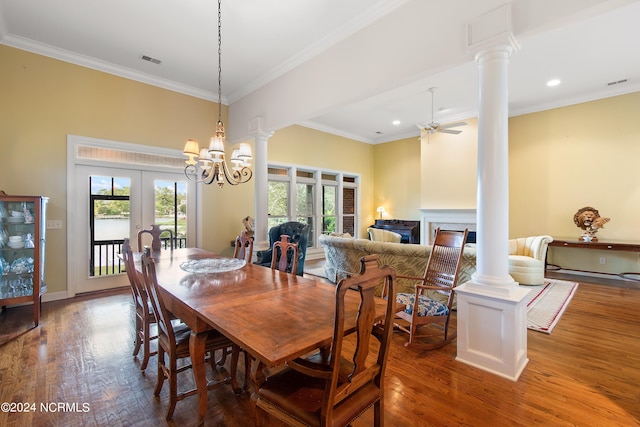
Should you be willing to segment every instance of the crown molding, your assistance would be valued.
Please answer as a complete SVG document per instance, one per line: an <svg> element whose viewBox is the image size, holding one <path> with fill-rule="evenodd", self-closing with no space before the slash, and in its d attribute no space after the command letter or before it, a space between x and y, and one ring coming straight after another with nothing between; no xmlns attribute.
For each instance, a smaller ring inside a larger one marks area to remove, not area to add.
<svg viewBox="0 0 640 427"><path fill-rule="evenodd" d="M180 84L172 80L164 79L107 62L42 43L10 34L2 35L1 33L0 43L8 46L88 68L147 84L187 95L217 103L218 97L217 93L200 89L187 85ZM226 98L223 97L222 103L228 105Z"/></svg>

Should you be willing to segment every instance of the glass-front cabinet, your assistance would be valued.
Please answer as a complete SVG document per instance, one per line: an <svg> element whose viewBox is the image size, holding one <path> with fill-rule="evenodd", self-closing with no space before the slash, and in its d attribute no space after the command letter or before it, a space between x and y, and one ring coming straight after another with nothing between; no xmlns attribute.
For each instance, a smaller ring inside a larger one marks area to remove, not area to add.
<svg viewBox="0 0 640 427"><path fill-rule="evenodd" d="M0 306L4 309L9 306L33 302L35 327L39 325L41 297L46 291L45 276L45 242L47 197L33 196L10 196L0 190Z"/></svg>

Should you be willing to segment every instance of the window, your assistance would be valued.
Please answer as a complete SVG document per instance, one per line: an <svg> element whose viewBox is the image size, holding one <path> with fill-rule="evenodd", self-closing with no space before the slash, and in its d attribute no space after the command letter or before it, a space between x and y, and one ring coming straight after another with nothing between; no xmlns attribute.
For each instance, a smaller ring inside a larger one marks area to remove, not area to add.
<svg viewBox="0 0 640 427"><path fill-rule="evenodd" d="M351 173L323 170L302 166L282 165L270 164L268 168L268 228L287 221L296 221L310 224L309 247L318 247L318 238L320 233L345 232L355 235L357 229L359 176Z"/></svg>

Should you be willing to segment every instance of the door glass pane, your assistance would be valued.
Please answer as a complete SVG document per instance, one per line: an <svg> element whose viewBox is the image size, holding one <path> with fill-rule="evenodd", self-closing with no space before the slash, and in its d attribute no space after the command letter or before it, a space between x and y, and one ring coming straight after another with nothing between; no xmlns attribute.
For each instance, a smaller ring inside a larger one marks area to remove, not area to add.
<svg viewBox="0 0 640 427"><path fill-rule="evenodd" d="M161 180L154 180L155 197L154 208L155 212L154 216L156 224L160 225L160 229L168 229L172 231L175 240L174 247L186 247L187 225L187 182L181 182ZM169 238L169 234L167 233L160 236L163 240Z"/></svg>
<svg viewBox="0 0 640 427"><path fill-rule="evenodd" d="M89 182L90 188L90 239L91 253L89 269L89 276L101 276L121 273L121 264L117 257L124 239L130 236L130 202L129 198L131 183L130 178L124 178L104 176L90 176Z"/></svg>

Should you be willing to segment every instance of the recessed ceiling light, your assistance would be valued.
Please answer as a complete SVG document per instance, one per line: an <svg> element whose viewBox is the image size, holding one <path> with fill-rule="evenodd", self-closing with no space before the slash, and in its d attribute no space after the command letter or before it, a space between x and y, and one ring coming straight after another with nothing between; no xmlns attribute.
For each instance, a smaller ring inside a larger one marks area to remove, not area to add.
<svg viewBox="0 0 640 427"><path fill-rule="evenodd" d="M400 120L395 120L391 123L394 125L399 125L401 123Z"/></svg>
<svg viewBox="0 0 640 427"><path fill-rule="evenodd" d="M559 79L552 79L547 82L547 86L550 87L558 86L561 82Z"/></svg>

